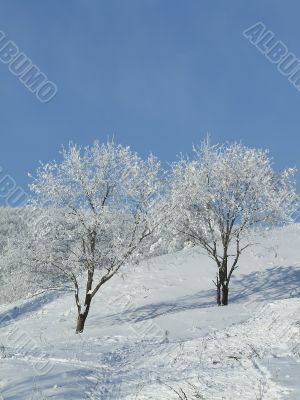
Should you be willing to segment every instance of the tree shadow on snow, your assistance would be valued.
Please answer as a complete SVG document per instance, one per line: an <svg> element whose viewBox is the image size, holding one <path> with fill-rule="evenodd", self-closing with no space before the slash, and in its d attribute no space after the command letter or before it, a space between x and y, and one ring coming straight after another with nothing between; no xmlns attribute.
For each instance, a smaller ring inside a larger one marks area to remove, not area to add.
<svg viewBox="0 0 300 400"><path fill-rule="evenodd" d="M263 271L246 274L238 278L233 278L230 287L230 303L241 303L251 300L259 302L264 301L271 301L295 297L300 297L300 269L293 267L274 267ZM143 306L129 309L124 312L111 315L105 317L112 325L120 323L131 322L139 322L156 318L160 316L176 313L188 310L193 310L216 306L216 291L212 284L212 289L198 292L191 295L181 297L173 300L143 305Z"/></svg>
<svg viewBox="0 0 300 400"><path fill-rule="evenodd" d="M284 299L294 297L300 297L300 269L295 267L283 267L273 267L260 272L255 272L243 275L241 278L233 278L231 285L231 302L238 302L252 299L256 301L270 301Z"/></svg>
<svg viewBox="0 0 300 400"><path fill-rule="evenodd" d="M199 292L192 295L180 297L173 301L173 300L156 303L147 304L143 306L135 308L130 308L123 312L106 316L104 319L112 325L129 322L139 322L156 318L160 316L187 310L189 310L210 307L215 305L215 291L212 289Z"/></svg>
<svg viewBox="0 0 300 400"><path fill-rule="evenodd" d="M5 400L22 400L26 399L34 400L51 399L49 398L61 399L80 400L84 398L89 398L87 394L86 390L91 391L91 395L100 393L99 396L101 395L101 387L97 388L95 384L88 379L89 375L93 376L93 371L88 369L84 370L79 368L73 367L67 365L59 371L55 370L39 376L33 368L30 375L24 376L20 375L11 377L11 381L4 386L1 390L1 394ZM23 365L24 369L29 367L25 364Z"/></svg>
<svg viewBox="0 0 300 400"><path fill-rule="evenodd" d="M13 308L9 309L4 312L0 313L0 328L6 326L12 322L22 318L28 314L30 314L38 310L47 304L55 300L64 293L59 291L54 291L40 295L32 299L26 301L18 306L14 306Z"/></svg>

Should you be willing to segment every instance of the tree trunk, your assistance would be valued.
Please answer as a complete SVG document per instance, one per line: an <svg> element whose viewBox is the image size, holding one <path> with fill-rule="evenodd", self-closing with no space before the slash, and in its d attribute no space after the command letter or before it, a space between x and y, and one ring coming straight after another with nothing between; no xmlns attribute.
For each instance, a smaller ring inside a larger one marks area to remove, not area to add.
<svg viewBox="0 0 300 400"><path fill-rule="evenodd" d="M221 302L222 306L224 306L228 305L228 299L229 289L227 285L222 285L222 295Z"/></svg>
<svg viewBox="0 0 300 400"><path fill-rule="evenodd" d="M217 284L217 302L218 306L221 306L221 291L220 284Z"/></svg>
<svg viewBox="0 0 300 400"><path fill-rule="evenodd" d="M86 297L85 301L84 312L82 312L79 309L77 321L76 334L81 333L84 331L84 328L87 317L88 316L92 298L90 294L87 294Z"/></svg>
<svg viewBox="0 0 300 400"><path fill-rule="evenodd" d="M88 315L83 314L79 314L77 319L76 334L82 333L84 330L85 323L87 316Z"/></svg>
<svg viewBox="0 0 300 400"><path fill-rule="evenodd" d="M221 267L219 268L217 282L217 291L218 289L217 297L217 301L218 305L225 306L229 305L228 304L229 284L230 277L228 280L228 271L227 258L227 254L223 259Z"/></svg>

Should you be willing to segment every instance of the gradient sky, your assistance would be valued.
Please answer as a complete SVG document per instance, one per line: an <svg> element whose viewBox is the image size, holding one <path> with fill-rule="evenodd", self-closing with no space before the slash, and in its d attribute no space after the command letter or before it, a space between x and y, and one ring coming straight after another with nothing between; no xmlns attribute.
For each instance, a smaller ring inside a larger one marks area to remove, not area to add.
<svg viewBox="0 0 300 400"><path fill-rule="evenodd" d="M189 152L193 143L198 143L209 131L214 142L238 140L249 146L268 148L274 158L276 167L299 166L300 124L300 94L255 47L243 37L242 31L260 20L300 58L300 1L276 0L62 0L0 0L0 28L58 87L58 94L51 102L42 104L9 71L7 65L0 63L0 101L1 129L0 164L24 189L29 184L27 173L35 171L39 161L58 159L60 146L71 141L84 145L113 136L117 142L130 145L144 156L151 151L165 161L172 161L179 152Z"/></svg>

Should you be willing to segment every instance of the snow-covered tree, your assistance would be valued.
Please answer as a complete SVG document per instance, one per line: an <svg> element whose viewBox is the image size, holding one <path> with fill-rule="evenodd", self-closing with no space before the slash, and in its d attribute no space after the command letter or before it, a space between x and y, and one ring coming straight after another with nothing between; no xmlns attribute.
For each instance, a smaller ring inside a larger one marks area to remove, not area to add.
<svg viewBox="0 0 300 400"><path fill-rule="evenodd" d="M147 160L142 159L128 147L124 147L113 143L101 144L97 143L83 149L73 145L62 152L63 161L59 163L54 162L43 165L39 168L31 186L34 205L45 212L46 218L33 225L33 231L29 241L27 257L34 263L40 274L47 276L52 275L57 286L70 282L73 286L78 313L76 333L82 332L94 297L102 286L112 278L124 265L137 260L143 255L148 256L150 237L158 223L153 206L159 198L161 188L160 165L155 156L149 156Z"/></svg>
<svg viewBox="0 0 300 400"><path fill-rule="evenodd" d="M25 262L23 255L23 246L19 245L24 242L23 238L27 238L29 233L30 219L31 211L25 207L20 208L0 208L0 280L1 284L0 295L0 303L10 302L27 296L34 293L37 289L36 281L31 274L31 270Z"/></svg>
<svg viewBox="0 0 300 400"><path fill-rule="evenodd" d="M254 229L285 224L292 222L292 214L296 209L298 200L293 177L295 170L290 168L279 173L272 169L272 164L267 151L249 148L239 144L220 145L212 146L207 139L201 146L193 148L195 157L191 160L183 158L172 166L168 202L172 211L170 218L170 230L171 236L177 235L187 243L199 246L214 260L217 266L217 275L215 283L217 290L217 304L222 305L227 305L230 280L238 264L242 252L250 246L249 233Z"/></svg>

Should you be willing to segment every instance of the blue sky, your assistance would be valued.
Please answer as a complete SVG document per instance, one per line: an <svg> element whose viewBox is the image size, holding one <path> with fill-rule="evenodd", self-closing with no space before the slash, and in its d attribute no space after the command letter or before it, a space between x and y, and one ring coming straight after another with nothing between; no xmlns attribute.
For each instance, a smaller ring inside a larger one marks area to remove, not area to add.
<svg viewBox="0 0 300 400"><path fill-rule="evenodd" d="M25 189L29 181L27 172L34 172L40 160L45 161L59 158L58 153L61 145L73 141L83 145L114 136L117 142L130 145L144 156L151 151L165 161L172 161L179 152L189 152L193 143L198 143L209 131L214 142L238 140L249 146L269 148L278 168L299 165L300 125L300 94L255 47L243 37L242 31L260 20L300 58L300 27L299 23L300 5L299 1L261 0L244 1L240 0L30 0L1 0L0 28L58 87L58 94L48 103L42 103L11 74L6 64L0 63L0 98L1 128L0 165Z"/></svg>

